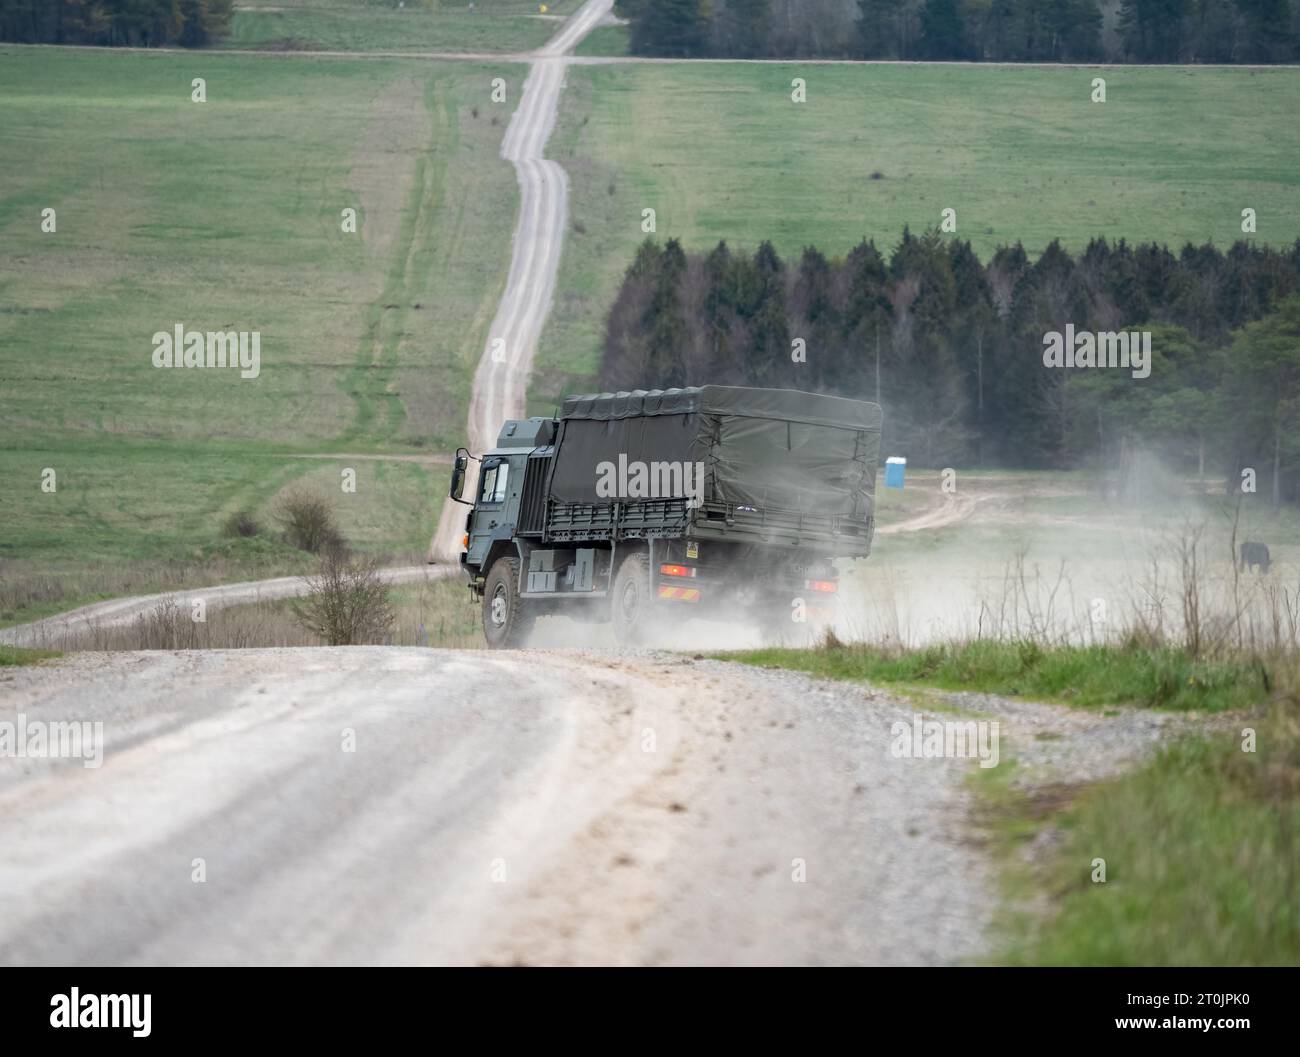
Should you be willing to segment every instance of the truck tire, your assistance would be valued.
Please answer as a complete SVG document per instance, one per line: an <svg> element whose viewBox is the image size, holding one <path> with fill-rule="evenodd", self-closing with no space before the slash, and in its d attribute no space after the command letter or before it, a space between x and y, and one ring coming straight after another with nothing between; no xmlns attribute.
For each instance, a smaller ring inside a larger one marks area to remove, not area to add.
<svg viewBox="0 0 1300 1057"><path fill-rule="evenodd" d="M797 623L792 620L791 598L781 597L764 602L757 607L756 624L764 646L791 647L812 645L819 636L814 622Z"/></svg>
<svg viewBox="0 0 1300 1057"><path fill-rule="evenodd" d="M494 649L520 648L532 630L537 615L529 600L520 597L518 588L520 563L517 557L500 557L493 563L484 584L483 603L483 626L487 646Z"/></svg>
<svg viewBox="0 0 1300 1057"><path fill-rule="evenodd" d="M649 576L648 560L644 553L632 553L622 560L615 575L610 601L611 624L616 641L621 645L634 646L644 644L647 640L654 602Z"/></svg>
<svg viewBox="0 0 1300 1057"><path fill-rule="evenodd" d="M788 608L784 608L775 603L767 603L756 607L753 622L759 633L763 646L781 646L789 644L791 622Z"/></svg>

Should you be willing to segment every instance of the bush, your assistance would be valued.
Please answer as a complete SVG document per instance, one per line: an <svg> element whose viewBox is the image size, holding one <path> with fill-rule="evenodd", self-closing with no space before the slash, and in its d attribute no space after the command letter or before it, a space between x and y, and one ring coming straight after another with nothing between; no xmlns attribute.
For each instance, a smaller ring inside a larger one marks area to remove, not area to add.
<svg viewBox="0 0 1300 1057"><path fill-rule="evenodd" d="M324 555L318 573L307 578L308 592L305 597L293 601L292 608L299 623L329 645L349 645L378 642L391 633L395 617L388 586L379 578L377 566L373 559L363 559L348 555L341 548L329 548Z"/></svg>
<svg viewBox="0 0 1300 1057"><path fill-rule="evenodd" d="M296 489L284 495L277 504L274 516L283 528L286 541L296 548L314 554L340 549L346 544L337 525L333 509L327 499L317 493L302 489Z"/></svg>
<svg viewBox="0 0 1300 1057"><path fill-rule="evenodd" d="M131 649L144 650L182 650L199 648L199 636L200 626L192 619L192 610L184 609L173 599L167 598L134 618L131 631Z"/></svg>
<svg viewBox="0 0 1300 1057"><path fill-rule="evenodd" d="M224 523L222 531L223 536L231 538L249 538L259 536L263 530L262 526L248 510L239 510L230 515Z"/></svg>

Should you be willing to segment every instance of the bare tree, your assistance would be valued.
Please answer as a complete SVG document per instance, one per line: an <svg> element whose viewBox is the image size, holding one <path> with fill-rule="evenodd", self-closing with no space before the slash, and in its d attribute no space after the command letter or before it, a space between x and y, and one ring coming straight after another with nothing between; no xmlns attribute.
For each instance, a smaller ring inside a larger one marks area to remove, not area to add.
<svg viewBox="0 0 1300 1057"><path fill-rule="evenodd" d="M308 594L292 603L294 614L301 625L330 645L350 645L381 642L390 633L395 617L388 586L380 579L375 561L349 555L339 547L326 550L316 575L307 577Z"/></svg>

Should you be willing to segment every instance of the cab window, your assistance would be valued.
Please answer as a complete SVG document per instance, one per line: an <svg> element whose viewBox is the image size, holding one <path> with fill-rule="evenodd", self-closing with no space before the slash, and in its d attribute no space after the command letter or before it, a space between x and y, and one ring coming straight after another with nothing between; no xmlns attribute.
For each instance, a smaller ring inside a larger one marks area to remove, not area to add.
<svg viewBox="0 0 1300 1057"><path fill-rule="evenodd" d="M499 503L505 500L509 466L507 462L494 463L484 467L479 502L484 503Z"/></svg>

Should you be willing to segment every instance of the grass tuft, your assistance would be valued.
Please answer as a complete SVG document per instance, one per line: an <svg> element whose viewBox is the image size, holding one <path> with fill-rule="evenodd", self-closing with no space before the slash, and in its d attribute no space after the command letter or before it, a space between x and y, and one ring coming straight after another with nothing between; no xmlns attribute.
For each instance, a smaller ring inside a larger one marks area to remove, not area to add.
<svg viewBox="0 0 1300 1057"><path fill-rule="evenodd" d="M18 647L0 644L0 667L11 667L33 665L61 656L59 651Z"/></svg>
<svg viewBox="0 0 1300 1057"><path fill-rule="evenodd" d="M772 648L725 655L729 659L760 666L791 668L822 677L1020 696L1090 707L1124 704L1181 711L1217 711L1255 706L1267 698L1275 676L1261 661L1235 658L1214 660L1193 658L1186 650L1175 646L1146 648L1132 645L1044 646L1032 641L979 641L944 643L904 651L863 644L828 643L811 650Z"/></svg>

